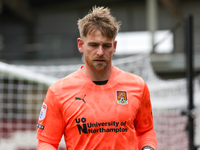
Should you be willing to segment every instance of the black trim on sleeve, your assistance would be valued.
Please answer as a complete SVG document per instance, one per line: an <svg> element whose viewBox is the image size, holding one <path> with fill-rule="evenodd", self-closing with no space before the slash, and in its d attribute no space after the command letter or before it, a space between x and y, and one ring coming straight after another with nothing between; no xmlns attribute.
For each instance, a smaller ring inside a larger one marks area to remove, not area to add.
<svg viewBox="0 0 200 150"><path fill-rule="evenodd" d="M37 122L37 127L43 130L44 128L44 126L38 123Z"/></svg>

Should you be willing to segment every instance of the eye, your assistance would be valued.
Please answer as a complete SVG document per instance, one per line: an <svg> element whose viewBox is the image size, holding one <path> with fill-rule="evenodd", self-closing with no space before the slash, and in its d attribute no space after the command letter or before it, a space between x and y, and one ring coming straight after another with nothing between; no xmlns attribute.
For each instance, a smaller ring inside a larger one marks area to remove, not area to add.
<svg viewBox="0 0 200 150"><path fill-rule="evenodd" d="M110 44L106 44L102 46L105 48L103 49L107 49L111 48L111 45Z"/></svg>
<svg viewBox="0 0 200 150"><path fill-rule="evenodd" d="M92 43L90 44L89 45L89 46L94 47L98 47L98 44Z"/></svg>

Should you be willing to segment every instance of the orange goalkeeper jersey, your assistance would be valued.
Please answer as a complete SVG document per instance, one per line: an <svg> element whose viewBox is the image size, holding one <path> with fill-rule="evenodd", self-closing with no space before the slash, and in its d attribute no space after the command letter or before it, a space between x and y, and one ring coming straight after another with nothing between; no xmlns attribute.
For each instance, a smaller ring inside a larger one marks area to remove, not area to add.
<svg viewBox="0 0 200 150"><path fill-rule="evenodd" d="M153 122L152 111L149 92L146 83L139 77L133 74L125 72L113 66L113 72L106 85L97 85L85 76L82 71L82 66L80 69L55 83L49 88L41 110L37 126L37 138L48 143L57 144L59 143L63 134L64 134L66 146L68 150L136 150L140 149L145 145L150 145L156 148L156 136L153 127Z"/></svg>

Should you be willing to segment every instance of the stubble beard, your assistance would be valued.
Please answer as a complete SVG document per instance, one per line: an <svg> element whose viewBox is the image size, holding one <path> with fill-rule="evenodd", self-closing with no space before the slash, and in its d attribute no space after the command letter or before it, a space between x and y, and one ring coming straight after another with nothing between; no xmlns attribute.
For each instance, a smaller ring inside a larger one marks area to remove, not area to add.
<svg viewBox="0 0 200 150"><path fill-rule="evenodd" d="M98 72L102 72L102 71L106 70L107 66L108 68L108 63L109 63L107 59L103 58L104 60L105 61L101 64L96 63L95 60L95 59L86 58L88 57L86 56L85 60L87 64L91 67L91 69ZM101 58L95 58L98 59L103 59Z"/></svg>
<svg viewBox="0 0 200 150"><path fill-rule="evenodd" d="M93 70L101 72L102 71L106 70L107 66L108 66L107 63L104 62L103 64L97 64L94 62L90 64L92 65L90 66L94 69Z"/></svg>

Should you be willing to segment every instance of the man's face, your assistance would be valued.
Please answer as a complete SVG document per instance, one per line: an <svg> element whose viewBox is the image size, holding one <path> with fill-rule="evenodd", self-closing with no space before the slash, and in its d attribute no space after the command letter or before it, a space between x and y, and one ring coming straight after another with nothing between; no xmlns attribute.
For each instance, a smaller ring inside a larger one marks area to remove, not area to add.
<svg viewBox="0 0 200 150"><path fill-rule="evenodd" d="M87 67L88 67L94 71L103 71L107 69L107 68L111 66L111 63L113 54L116 50L117 41L114 41L114 39L108 38L102 35L102 33L98 30L94 31L96 32L92 32L82 39L78 39L78 45L79 51L84 53L85 65Z"/></svg>

